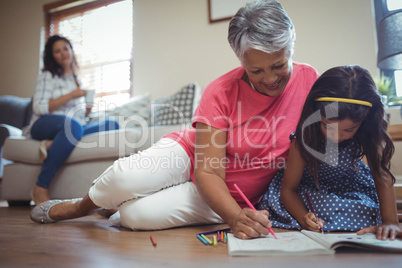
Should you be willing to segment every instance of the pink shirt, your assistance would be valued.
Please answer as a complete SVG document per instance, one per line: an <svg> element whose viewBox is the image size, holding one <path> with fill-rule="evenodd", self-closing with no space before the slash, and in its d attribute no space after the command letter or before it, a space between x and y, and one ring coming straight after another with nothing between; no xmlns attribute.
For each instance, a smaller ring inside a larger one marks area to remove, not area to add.
<svg viewBox="0 0 402 268"><path fill-rule="evenodd" d="M267 96L257 92L241 79L245 71L242 67L237 68L215 80L206 87L202 95L201 101L194 115L193 128L198 121L227 132L226 163L226 177L225 181L232 195L242 208L247 206L232 185L236 183L254 205L266 191L274 175L280 168L284 167L290 145L289 136L295 129L307 95L313 84L318 77L317 71L309 65L294 62L294 68L290 80L282 93L274 97ZM191 179L194 179L194 151L195 129L186 129L182 131L169 134L164 137L175 139L180 143L189 155L192 165ZM203 158L198 157L197 161Z"/></svg>

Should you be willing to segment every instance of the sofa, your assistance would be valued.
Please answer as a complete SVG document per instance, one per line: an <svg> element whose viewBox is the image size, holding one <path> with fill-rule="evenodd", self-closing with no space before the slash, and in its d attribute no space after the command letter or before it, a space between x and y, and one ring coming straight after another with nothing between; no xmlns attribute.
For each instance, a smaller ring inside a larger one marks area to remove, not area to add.
<svg viewBox="0 0 402 268"><path fill-rule="evenodd" d="M12 136L19 136L23 133L21 129L29 124L29 121L32 115L32 102L31 98L22 98L14 96L7 95L5 96L0 96L0 156L2 155L3 146L5 141L7 137ZM0 179L2 178L3 174L3 167L8 161L0 157Z"/></svg>
<svg viewBox="0 0 402 268"><path fill-rule="evenodd" d="M117 120L120 126L119 130L95 133L85 136L80 140L67 160L57 173L49 188L49 194L52 199L61 199L81 197L86 194L93 181L108 167L116 160L121 157L125 157L147 148L166 134L189 127L194 110L198 103L201 90L197 83L189 83L171 96L158 98L151 101L149 93L134 97L124 104L110 109L94 112L89 120L94 121L107 118ZM3 176L1 186L1 199L6 200L10 206L27 205L31 203L31 192L35 184L43 162L40 157L39 150L40 141L22 136L22 128L29 123L32 112L32 102L25 99L24 104L13 108L16 112L10 112L10 121L0 121L7 128L12 124L17 131L5 133L4 142L2 146L2 158L9 163L4 165ZM20 102L23 98L12 96L0 96L1 109L10 109L14 102ZM24 121L17 125L14 121Z"/></svg>

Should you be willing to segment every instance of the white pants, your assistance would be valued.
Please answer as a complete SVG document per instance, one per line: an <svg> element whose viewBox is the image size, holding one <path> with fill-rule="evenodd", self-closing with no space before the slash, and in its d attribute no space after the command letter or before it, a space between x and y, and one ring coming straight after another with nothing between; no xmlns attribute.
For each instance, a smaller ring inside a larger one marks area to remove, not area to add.
<svg viewBox="0 0 402 268"><path fill-rule="evenodd" d="M189 157L181 145L170 139L165 138L143 151L131 156L119 159L94 181L89 191L89 197L97 206L108 209L116 208L120 210L110 218L111 223L135 230L156 230L189 225L223 223L222 219L207 205L199 194L195 185L190 178L190 172L191 166Z"/></svg>

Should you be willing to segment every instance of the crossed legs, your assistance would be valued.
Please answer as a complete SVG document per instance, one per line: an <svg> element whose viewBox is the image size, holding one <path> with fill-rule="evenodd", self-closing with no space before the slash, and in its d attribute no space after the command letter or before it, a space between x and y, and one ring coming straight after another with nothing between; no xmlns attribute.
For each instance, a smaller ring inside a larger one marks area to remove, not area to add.
<svg viewBox="0 0 402 268"><path fill-rule="evenodd" d="M47 154L36 184L33 190L33 199L36 204L41 203L50 199L48 191L49 186L56 173L67 159L73 150L77 142L85 135L101 131L105 131L119 128L117 122L111 120L107 120L83 126L76 120L62 115L45 115L36 120L32 127L31 132L33 138L39 140L48 140L45 144L46 148L40 148L46 151L41 154Z"/></svg>

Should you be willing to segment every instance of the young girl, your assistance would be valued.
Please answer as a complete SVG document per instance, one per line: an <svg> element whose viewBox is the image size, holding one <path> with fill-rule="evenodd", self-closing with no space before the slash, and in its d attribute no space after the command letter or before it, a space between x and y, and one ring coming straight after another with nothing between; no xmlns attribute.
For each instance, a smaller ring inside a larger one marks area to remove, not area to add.
<svg viewBox="0 0 402 268"><path fill-rule="evenodd" d="M315 231L359 231L358 235L367 232L375 232L378 239L395 239L396 233L399 237L401 230L398 223L395 195L393 185L395 178L390 172L390 160L394 150L394 146L386 131L387 123L384 119L384 109L376 87L368 71L357 65L332 68L325 72L314 84L307 98L295 132L291 136L291 144L286 169L278 172L272 182L269 189L259 204L259 209L268 209L273 227L292 229L305 229ZM367 157L368 167L362 160L363 155ZM311 200L312 209L307 200Z"/></svg>

